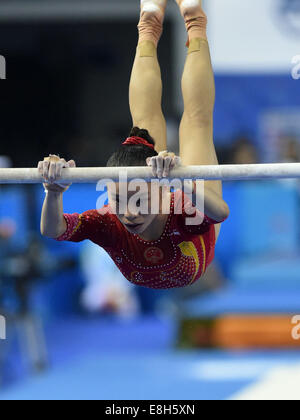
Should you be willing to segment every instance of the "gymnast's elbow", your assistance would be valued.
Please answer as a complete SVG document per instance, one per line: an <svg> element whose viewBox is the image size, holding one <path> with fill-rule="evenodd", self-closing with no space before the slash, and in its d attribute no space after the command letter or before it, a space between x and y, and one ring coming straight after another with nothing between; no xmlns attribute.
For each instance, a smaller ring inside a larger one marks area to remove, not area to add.
<svg viewBox="0 0 300 420"><path fill-rule="evenodd" d="M220 223L224 222L230 215L230 210L228 205L224 200L221 206L220 205L214 217L214 220Z"/></svg>
<svg viewBox="0 0 300 420"><path fill-rule="evenodd" d="M222 215L221 220L223 221L229 218L230 214L230 209L227 203L225 201L223 202Z"/></svg>

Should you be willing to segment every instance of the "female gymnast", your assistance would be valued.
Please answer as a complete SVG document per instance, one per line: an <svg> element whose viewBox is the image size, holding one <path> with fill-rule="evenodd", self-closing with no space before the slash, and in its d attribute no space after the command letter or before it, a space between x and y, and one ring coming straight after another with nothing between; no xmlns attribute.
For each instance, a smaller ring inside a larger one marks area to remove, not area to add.
<svg viewBox="0 0 300 420"><path fill-rule="evenodd" d="M111 211L112 208L117 209L122 200L127 200L134 194L128 191L126 197L122 196L120 184L114 189L108 185L109 204L101 209L88 211L80 215L63 213L63 194L70 186L58 184L63 168L76 166L74 161L68 161L52 155L38 165L39 170L45 180L46 196L41 217L41 231L44 236L61 241L79 242L88 239L105 249L123 274L129 281L137 285L157 289L175 288L188 286L196 282L204 273L214 257L215 245L219 235L221 223L229 216L229 208L222 198L222 183L218 181L206 181L204 191L204 216L203 223L190 226L186 224L187 207L183 207L181 212L174 211L187 199L182 190L173 192L160 189L160 196L167 193L170 199L169 214L162 213L162 206L156 214L141 214L141 212L119 211ZM213 139L213 113L215 98L215 84L206 32L207 18L202 8L202 0L176 0L185 22L188 34L188 53L182 81L182 86L184 101L184 112L180 127L180 158L166 151L167 146L166 123L161 109L162 93L161 73L157 57L157 48L162 32L167 0L141 0L141 10L139 26L139 40L130 83L130 107L134 126L129 137L109 159L107 167L151 166L154 177L160 178L168 177L171 169L179 165L218 165ZM190 206L197 212L196 206L198 193L195 181L192 186ZM151 191L142 199L151 204Z"/></svg>

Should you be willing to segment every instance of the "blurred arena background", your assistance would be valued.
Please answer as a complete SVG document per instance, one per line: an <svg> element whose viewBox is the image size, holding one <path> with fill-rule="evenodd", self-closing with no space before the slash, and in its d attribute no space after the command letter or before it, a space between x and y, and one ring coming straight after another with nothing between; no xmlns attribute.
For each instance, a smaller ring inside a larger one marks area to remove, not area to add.
<svg viewBox="0 0 300 420"><path fill-rule="evenodd" d="M299 180L286 181L225 183L224 195L231 209L231 217L223 226L216 259L203 281L189 289L166 292L130 288L100 250L88 244L60 244L40 238L39 219L44 192L42 186L0 186L0 313L7 319L7 340L0 342L0 399L295 399L300 400L300 334L291 319L300 313L300 291ZM121 139L126 137L131 127L128 103L128 85L137 39L138 0L38 0L2 0L0 4L0 53L7 61L7 81L1 81L0 121L1 125L0 166L32 167L51 152L69 159L75 159L79 166L103 166ZM222 163L300 162L300 0L206 0L204 5L209 17L209 35L216 78L215 140ZM159 50L164 86L164 109L168 122L170 150L178 151L177 129L182 110L180 80L185 58L185 29L176 7L170 0L164 33ZM99 195L94 186L74 185L65 197L65 212L79 212L94 208Z"/></svg>

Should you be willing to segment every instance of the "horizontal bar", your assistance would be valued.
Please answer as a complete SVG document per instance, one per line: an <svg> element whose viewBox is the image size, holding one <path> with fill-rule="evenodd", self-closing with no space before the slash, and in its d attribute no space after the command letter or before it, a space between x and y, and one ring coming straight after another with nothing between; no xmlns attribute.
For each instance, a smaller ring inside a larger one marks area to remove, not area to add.
<svg viewBox="0 0 300 420"><path fill-rule="evenodd" d="M284 163L282 164L265 164L243 165L234 165L184 166L171 171L169 179L186 179L221 180L225 181L242 180L269 179L279 179L300 178L300 163ZM121 173L126 174L128 181L135 179L144 179L148 181L154 179L150 167L131 167L125 168L111 167L91 168L73 168L64 169L59 183L96 183L102 179L110 179L114 181L120 181L119 177ZM0 169L0 184L31 184L42 183L43 179L40 175L38 169Z"/></svg>

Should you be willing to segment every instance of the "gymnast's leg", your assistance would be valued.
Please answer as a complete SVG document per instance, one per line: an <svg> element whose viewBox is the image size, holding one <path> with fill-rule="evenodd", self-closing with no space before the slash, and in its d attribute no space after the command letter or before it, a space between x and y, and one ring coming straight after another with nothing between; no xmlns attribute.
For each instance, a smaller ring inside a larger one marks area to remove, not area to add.
<svg viewBox="0 0 300 420"><path fill-rule="evenodd" d="M176 0L180 7L181 12L184 18L188 34L188 44L189 49L182 80L182 87L184 102L184 112L180 127L180 154L183 165L217 165L218 163L213 138L213 113L215 101L215 85L214 78L206 32L207 18L202 8L202 0ZM206 181L205 185L217 193L222 197L222 183L219 181ZM219 234L220 224L216 228L217 238Z"/></svg>
<svg viewBox="0 0 300 420"><path fill-rule="evenodd" d="M163 22L167 0L141 0L141 10L140 21L138 26L139 32L139 40L131 77L129 92L130 108L133 121L133 125L148 130L150 134L156 141L156 152L167 150L167 145L166 122L162 110L162 83L160 67L158 62L157 53L157 46L161 36L163 28Z"/></svg>

